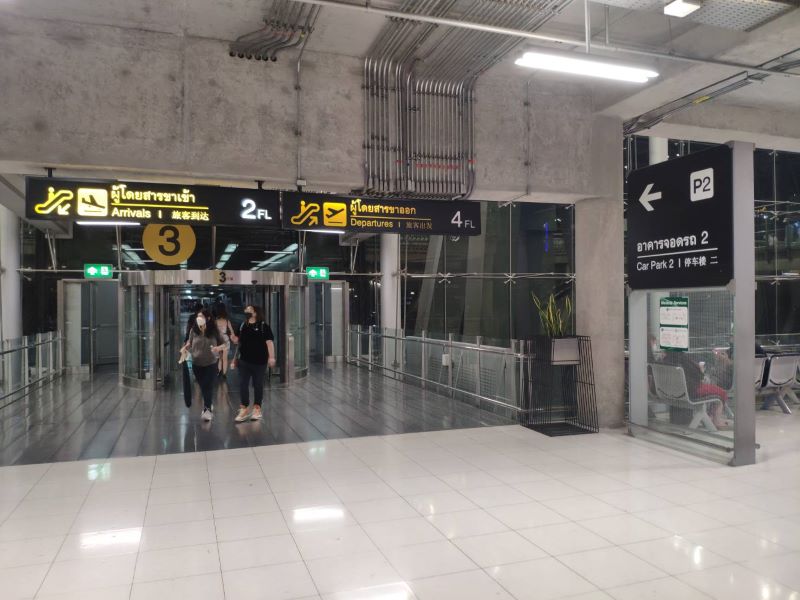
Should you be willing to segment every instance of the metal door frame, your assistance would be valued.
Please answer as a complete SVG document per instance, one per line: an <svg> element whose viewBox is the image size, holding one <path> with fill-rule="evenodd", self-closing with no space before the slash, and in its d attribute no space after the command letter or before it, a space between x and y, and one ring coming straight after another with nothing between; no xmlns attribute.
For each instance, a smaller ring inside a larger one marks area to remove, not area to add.
<svg viewBox="0 0 800 600"><path fill-rule="evenodd" d="M164 377L163 361L170 358L162 355L165 351L164 340L166 333L165 313L169 308L169 289L174 287L197 286L252 287L256 304L260 298L265 311L272 311L273 292L277 292L281 299L278 307L280 340L277 358L281 367L280 378L281 383L290 383L295 377L294 356L288 351L293 345L288 328L287 314L290 288L299 288L301 295L301 310L305 310L304 319L308 323L308 296L305 292L307 282L304 274L289 272L256 271L179 270L165 271L133 271L120 273L118 293L118 314L120 335L119 348L119 376L120 384L140 389L155 390ZM151 325L149 351L151 362L149 380L124 375L127 358L124 346L125 319L124 296L130 288L145 288L150 293L147 314ZM300 375L306 374L308 358L306 355L306 368ZM306 339L306 354L308 351L308 340ZM306 338L310 328L306 327Z"/></svg>
<svg viewBox="0 0 800 600"><path fill-rule="evenodd" d="M95 307L96 282L90 280L73 278L65 278L57 280L57 324L64 337L64 341L61 346L61 363L64 369L73 372L83 373L88 372L92 376L96 369L96 342L95 338L97 330ZM81 349L80 366L67 368L67 344L66 315L66 295L65 291L66 285L74 285L86 286L89 290L89 326L83 326L83 299L81 295L80 320L79 328L81 333L80 345ZM88 330L89 346L88 364L84 365L82 351L82 336L84 330Z"/></svg>

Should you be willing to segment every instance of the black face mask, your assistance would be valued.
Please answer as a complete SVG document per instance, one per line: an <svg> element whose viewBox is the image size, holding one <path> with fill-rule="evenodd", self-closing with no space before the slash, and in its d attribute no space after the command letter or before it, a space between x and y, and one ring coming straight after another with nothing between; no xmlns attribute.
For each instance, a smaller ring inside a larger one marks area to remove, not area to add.
<svg viewBox="0 0 800 600"><path fill-rule="evenodd" d="M247 311L244 313L247 318L251 318L253 315L253 313L248 311Z"/></svg>

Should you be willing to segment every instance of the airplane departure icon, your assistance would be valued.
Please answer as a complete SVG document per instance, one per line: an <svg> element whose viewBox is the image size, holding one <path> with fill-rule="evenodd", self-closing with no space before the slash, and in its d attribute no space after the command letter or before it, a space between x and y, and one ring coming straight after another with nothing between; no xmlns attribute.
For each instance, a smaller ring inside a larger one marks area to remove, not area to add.
<svg viewBox="0 0 800 600"><path fill-rule="evenodd" d="M347 206L345 203L337 202L325 202L324 204L323 221L325 226L336 227L344 227L347 223Z"/></svg>

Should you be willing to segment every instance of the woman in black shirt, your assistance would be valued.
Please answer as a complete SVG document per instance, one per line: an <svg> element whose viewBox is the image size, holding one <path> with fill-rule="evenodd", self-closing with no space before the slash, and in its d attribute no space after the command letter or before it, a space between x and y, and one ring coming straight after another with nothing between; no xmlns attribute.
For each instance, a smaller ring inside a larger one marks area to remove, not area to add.
<svg viewBox="0 0 800 600"><path fill-rule="evenodd" d="M262 418L262 406L264 378L267 366L271 368L275 366L274 336L269 326L264 320L260 307L250 305L245 308L245 320L240 327L237 354L230 368L239 368L240 378L240 409L234 421L240 423L249 420L258 420ZM249 389L251 379L254 390L254 406L251 413L249 406Z"/></svg>

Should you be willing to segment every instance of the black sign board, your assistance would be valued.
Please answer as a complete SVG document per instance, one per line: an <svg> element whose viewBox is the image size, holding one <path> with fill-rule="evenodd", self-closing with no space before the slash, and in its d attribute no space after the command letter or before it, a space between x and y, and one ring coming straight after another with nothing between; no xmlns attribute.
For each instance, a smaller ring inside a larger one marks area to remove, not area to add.
<svg viewBox="0 0 800 600"><path fill-rule="evenodd" d="M253 225L276 228L280 227L279 210L279 192L275 191L207 186L108 181L86 181L28 177L26 181L26 216L31 219L61 220L95 222L129 222L198 225Z"/></svg>
<svg viewBox="0 0 800 600"><path fill-rule="evenodd" d="M479 235L481 231L480 203L463 201L407 200L394 200L357 198L295 192L283 192L283 227L289 229L376 233L402 233L436 235Z"/></svg>
<svg viewBox="0 0 800 600"><path fill-rule="evenodd" d="M629 286L633 289L672 289L725 286L733 277L733 192L732 149L726 145L633 171L628 178L627 233L627 265Z"/></svg>

